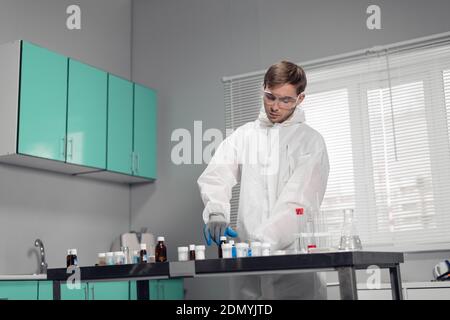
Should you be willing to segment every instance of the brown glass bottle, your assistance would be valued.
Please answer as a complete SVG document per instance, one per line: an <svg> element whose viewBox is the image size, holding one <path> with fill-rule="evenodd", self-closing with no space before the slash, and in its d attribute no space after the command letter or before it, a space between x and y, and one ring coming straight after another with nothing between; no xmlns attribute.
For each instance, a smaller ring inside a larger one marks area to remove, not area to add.
<svg viewBox="0 0 450 320"><path fill-rule="evenodd" d="M69 249L68 252L66 259L66 263L67 267L72 266L78 266L77 251L76 249Z"/></svg>
<svg viewBox="0 0 450 320"><path fill-rule="evenodd" d="M221 236L220 239L220 243L218 247L218 257L221 258L223 257L222 248L222 244L225 243L226 243L227 238L225 236Z"/></svg>
<svg viewBox="0 0 450 320"><path fill-rule="evenodd" d="M189 260L195 260L195 245L190 245L189 248Z"/></svg>
<svg viewBox="0 0 450 320"><path fill-rule="evenodd" d="M155 249L155 262L166 262L167 260L167 249L164 243L165 240L164 237L158 237L157 240L158 242Z"/></svg>

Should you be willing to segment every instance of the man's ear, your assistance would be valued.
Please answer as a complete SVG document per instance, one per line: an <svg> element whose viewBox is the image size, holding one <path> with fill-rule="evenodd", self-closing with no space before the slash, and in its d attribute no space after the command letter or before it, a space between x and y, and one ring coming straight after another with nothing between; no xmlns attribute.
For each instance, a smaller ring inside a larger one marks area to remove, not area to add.
<svg viewBox="0 0 450 320"><path fill-rule="evenodd" d="M299 98L298 101L297 105L301 104L303 101L305 97L305 94L303 93L301 93Z"/></svg>

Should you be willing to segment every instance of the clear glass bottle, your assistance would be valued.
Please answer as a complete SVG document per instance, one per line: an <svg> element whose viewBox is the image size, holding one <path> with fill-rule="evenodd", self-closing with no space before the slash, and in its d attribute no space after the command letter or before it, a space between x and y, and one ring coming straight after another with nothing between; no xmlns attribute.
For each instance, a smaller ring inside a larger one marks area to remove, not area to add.
<svg viewBox="0 0 450 320"><path fill-rule="evenodd" d="M306 253L305 236L305 226L306 218L304 214L304 208L296 208L295 210L297 222L297 233L294 234L295 242L295 251L297 254Z"/></svg>
<svg viewBox="0 0 450 320"><path fill-rule="evenodd" d="M141 243L140 246L140 257L139 262L142 263L147 263L148 261L147 256L146 245L145 243Z"/></svg>
<svg viewBox="0 0 450 320"><path fill-rule="evenodd" d="M130 255L130 251L128 247L126 245L125 247L121 247L121 250L124 254L124 264L128 264L132 263L132 259Z"/></svg>
<svg viewBox="0 0 450 320"><path fill-rule="evenodd" d="M341 232L341 236L340 241L339 250L351 251L362 250L362 246L361 242L356 226L354 219L354 213L353 209L344 209L343 214L344 212L344 221Z"/></svg>
<svg viewBox="0 0 450 320"><path fill-rule="evenodd" d="M306 244L305 242L307 253L311 252L312 249L316 249L317 248L316 237L316 229L315 212L311 210L306 214L305 228Z"/></svg>
<svg viewBox="0 0 450 320"><path fill-rule="evenodd" d="M134 250L133 252L132 263L134 264L136 264L140 263L140 250Z"/></svg>

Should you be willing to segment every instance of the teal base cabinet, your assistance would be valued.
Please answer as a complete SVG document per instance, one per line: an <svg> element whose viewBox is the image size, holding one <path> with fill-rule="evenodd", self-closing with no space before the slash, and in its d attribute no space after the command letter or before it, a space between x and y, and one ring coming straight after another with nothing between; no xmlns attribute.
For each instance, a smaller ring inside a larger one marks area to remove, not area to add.
<svg viewBox="0 0 450 320"><path fill-rule="evenodd" d="M151 182L156 179L157 139L157 99L155 91L76 60L22 40L0 44L0 162L90 178L130 184Z"/></svg>
<svg viewBox="0 0 450 320"><path fill-rule="evenodd" d="M166 279L162 280L149 280L149 288L150 300L184 300L184 279ZM130 300L137 300L137 293L136 282L132 281L130 284L130 294L131 292Z"/></svg>
<svg viewBox="0 0 450 320"><path fill-rule="evenodd" d="M79 288L75 287L70 287L65 283L61 283L60 287L61 299L62 300L88 300L88 284L84 282L79 283Z"/></svg>
<svg viewBox="0 0 450 320"><path fill-rule="evenodd" d="M115 282L92 282L88 283L88 288L89 300L130 300L130 281L117 281Z"/></svg>
<svg viewBox="0 0 450 320"><path fill-rule="evenodd" d="M37 281L0 281L0 300L38 300L38 288Z"/></svg>
<svg viewBox="0 0 450 320"><path fill-rule="evenodd" d="M53 282L51 281L39 281L37 282L38 288L38 300L53 300Z"/></svg>
<svg viewBox="0 0 450 320"><path fill-rule="evenodd" d="M88 282L90 283L82 282L79 288L70 288L64 283L61 284L61 300L129 300L130 298L129 281L116 281L112 282Z"/></svg>
<svg viewBox="0 0 450 320"><path fill-rule="evenodd" d="M53 296L52 281L0 281L0 300L52 300Z"/></svg>
<svg viewBox="0 0 450 320"><path fill-rule="evenodd" d="M137 300L137 292L136 281L102 281L100 282L81 282L79 288L75 287L71 288L65 283L61 283L60 290L61 296L61 300ZM0 281L0 300L53 300L53 281ZM184 300L184 283L183 279L169 279L165 280L149 280L150 300Z"/></svg>

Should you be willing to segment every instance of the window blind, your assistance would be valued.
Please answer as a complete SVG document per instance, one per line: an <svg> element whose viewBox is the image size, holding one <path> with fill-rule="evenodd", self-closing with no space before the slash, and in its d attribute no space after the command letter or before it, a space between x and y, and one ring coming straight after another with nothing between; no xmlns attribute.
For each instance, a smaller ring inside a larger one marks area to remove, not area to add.
<svg viewBox="0 0 450 320"><path fill-rule="evenodd" d="M321 209L326 219L333 245L338 245L343 218L343 209L354 208L359 233L364 247L369 248L415 251L450 247L450 47L449 35L429 41L412 41L407 45L392 45L356 55L351 59L325 59L318 63L303 63L308 79L305 101L301 104L305 111L306 122L321 133L326 142L330 160L330 174L327 189ZM224 94L226 114L226 128L233 130L247 122L255 120L262 104L260 93L264 71L224 79ZM236 225L239 199L239 184L233 190L231 205L232 226Z"/></svg>

